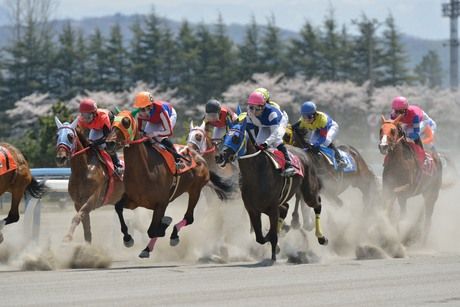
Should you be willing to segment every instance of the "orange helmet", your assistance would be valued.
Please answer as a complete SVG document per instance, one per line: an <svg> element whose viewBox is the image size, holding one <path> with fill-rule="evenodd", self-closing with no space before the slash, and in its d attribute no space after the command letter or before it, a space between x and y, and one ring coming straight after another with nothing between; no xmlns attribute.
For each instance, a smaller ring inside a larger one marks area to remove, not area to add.
<svg viewBox="0 0 460 307"><path fill-rule="evenodd" d="M153 96L150 92L144 91L143 92L139 92L135 97L133 106L137 108L144 108L153 104L154 100Z"/></svg>

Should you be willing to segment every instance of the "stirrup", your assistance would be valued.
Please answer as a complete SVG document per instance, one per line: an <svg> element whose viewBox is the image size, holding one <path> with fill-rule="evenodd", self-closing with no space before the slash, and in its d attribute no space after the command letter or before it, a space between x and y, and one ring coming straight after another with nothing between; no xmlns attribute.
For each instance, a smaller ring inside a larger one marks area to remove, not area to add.
<svg viewBox="0 0 460 307"><path fill-rule="evenodd" d="M286 167L282 173L282 176L289 177L294 176L296 172L295 168L291 165L290 165Z"/></svg>

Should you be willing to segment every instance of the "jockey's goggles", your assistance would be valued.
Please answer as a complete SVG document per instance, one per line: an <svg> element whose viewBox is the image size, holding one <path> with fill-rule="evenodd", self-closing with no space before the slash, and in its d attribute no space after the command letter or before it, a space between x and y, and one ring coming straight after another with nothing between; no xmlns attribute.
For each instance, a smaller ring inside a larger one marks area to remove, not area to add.
<svg viewBox="0 0 460 307"><path fill-rule="evenodd" d="M205 120L211 121L215 121L219 119L219 114L215 113L206 113L205 118L207 119Z"/></svg>
<svg viewBox="0 0 460 307"><path fill-rule="evenodd" d="M85 122L91 122L94 118L95 117L93 113L81 113L81 116Z"/></svg>
<svg viewBox="0 0 460 307"><path fill-rule="evenodd" d="M406 113L406 110L405 109L402 109L398 110L394 110L395 114L400 115L402 115Z"/></svg>
<svg viewBox="0 0 460 307"><path fill-rule="evenodd" d="M249 107L248 105L248 109L252 111L262 111L264 108L264 106L254 106L250 105Z"/></svg>
<svg viewBox="0 0 460 307"><path fill-rule="evenodd" d="M311 120L314 119L315 115L316 114L302 114L302 116L303 118Z"/></svg>
<svg viewBox="0 0 460 307"><path fill-rule="evenodd" d="M147 106L147 107L140 108L139 110L142 112L149 112L150 111L152 107L151 106Z"/></svg>

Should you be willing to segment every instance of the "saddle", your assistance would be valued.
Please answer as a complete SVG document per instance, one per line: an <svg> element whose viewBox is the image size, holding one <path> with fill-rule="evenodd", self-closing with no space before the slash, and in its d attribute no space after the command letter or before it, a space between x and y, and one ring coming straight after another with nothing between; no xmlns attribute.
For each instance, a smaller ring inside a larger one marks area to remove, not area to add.
<svg viewBox="0 0 460 307"><path fill-rule="evenodd" d="M102 149L99 149L96 151L99 161L106 167L108 175L108 183L106 191L104 196L103 205L107 204L108 201L114 190L114 186L115 180L123 181L123 176L116 175L115 171L114 170L114 166L112 160L110 156L106 151ZM124 163L124 160L120 160L121 163Z"/></svg>
<svg viewBox="0 0 460 307"><path fill-rule="evenodd" d="M354 159L351 155L346 152L342 150L338 149L339 153L346 164L345 168L341 169L338 168L338 164L335 158L335 154L333 149L324 146L320 146L320 153L329 164L333 167L335 171L342 171L345 173L352 173L357 171L356 161Z"/></svg>
<svg viewBox="0 0 460 307"><path fill-rule="evenodd" d="M263 151L270 159L277 170L284 171L286 163L286 161L283 153L280 151L276 149L271 148ZM288 153L290 157L292 166L293 166L296 171L296 175L298 175L302 177L304 176L304 170L299 158L295 155L288 151Z"/></svg>
<svg viewBox="0 0 460 307"><path fill-rule="evenodd" d="M187 146L183 145L174 144L175 148L176 148L177 152L185 158L181 158L180 161L183 166L182 168L177 168L175 160L174 155L161 145L157 144L153 144L152 147L160 153L165 161L171 174L174 175L180 175L196 167L196 162L193 156L191 155L190 150Z"/></svg>
<svg viewBox="0 0 460 307"><path fill-rule="evenodd" d="M9 172L13 171L17 169L17 166L15 161L12 155L8 149L4 147L0 146L0 175L3 175Z"/></svg>
<svg viewBox="0 0 460 307"><path fill-rule="evenodd" d="M419 168L424 173L429 176L433 175L436 169L436 165L432 153L429 153L425 151L418 145L412 142L408 142L409 146L416 156Z"/></svg>

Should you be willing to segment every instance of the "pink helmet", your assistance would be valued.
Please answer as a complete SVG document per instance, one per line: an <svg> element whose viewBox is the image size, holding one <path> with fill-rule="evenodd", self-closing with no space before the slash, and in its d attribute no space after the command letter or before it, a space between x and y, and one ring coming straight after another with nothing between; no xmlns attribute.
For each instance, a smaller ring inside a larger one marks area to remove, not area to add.
<svg viewBox="0 0 460 307"><path fill-rule="evenodd" d="M392 109L395 110L405 110L407 109L409 105L407 100L405 97L399 96L397 97L395 97L392 102Z"/></svg>
<svg viewBox="0 0 460 307"><path fill-rule="evenodd" d="M85 98L80 101L79 111L82 113L89 113L96 112L97 110L97 106L94 100L93 100L89 98Z"/></svg>
<svg viewBox="0 0 460 307"><path fill-rule="evenodd" d="M263 94L257 91L254 91L249 95L247 103L250 105L256 105L261 106L265 105L265 98Z"/></svg>

